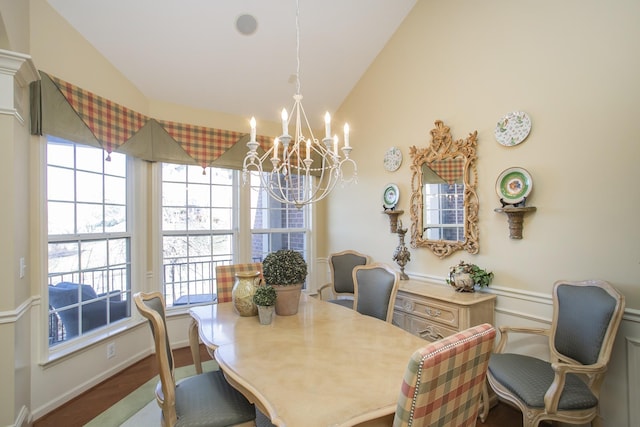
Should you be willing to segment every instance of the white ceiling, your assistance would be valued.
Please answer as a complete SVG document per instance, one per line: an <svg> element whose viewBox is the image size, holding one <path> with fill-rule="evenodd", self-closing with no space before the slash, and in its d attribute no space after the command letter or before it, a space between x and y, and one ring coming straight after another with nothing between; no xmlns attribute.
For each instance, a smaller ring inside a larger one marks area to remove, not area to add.
<svg viewBox="0 0 640 427"><path fill-rule="evenodd" d="M149 98L185 105L277 122L283 107L290 109L296 88L296 0L48 0L52 7ZM299 0L300 81L304 107L312 125L320 126L325 109L334 113L415 4L417 0ZM257 21L257 29L253 35L241 35L235 28L236 19L243 14L253 15Z"/></svg>

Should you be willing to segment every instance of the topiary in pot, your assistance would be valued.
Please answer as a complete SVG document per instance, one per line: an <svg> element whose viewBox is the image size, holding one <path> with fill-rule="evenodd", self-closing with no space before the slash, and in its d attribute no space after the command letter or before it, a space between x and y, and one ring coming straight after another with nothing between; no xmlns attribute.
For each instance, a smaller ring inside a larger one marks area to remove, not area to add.
<svg viewBox="0 0 640 427"><path fill-rule="evenodd" d="M307 263L299 252L293 250L283 249L268 254L263 261L263 277L267 285L271 285L278 293L275 306L275 310L278 315L292 315L297 313L302 285L308 273Z"/></svg>
<svg viewBox="0 0 640 427"><path fill-rule="evenodd" d="M277 292L271 285L264 285L256 288L255 292L253 296L253 302L257 305L260 324L266 325L271 324L275 310L274 306L277 299Z"/></svg>
<svg viewBox="0 0 640 427"><path fill-rule="evenodd" d="M263 268L263 277L267 285L295 285L303 283L308 273L307 264L301 254L293 250L283 249L268 254L265 258L262 264Z"/></svg>
<svg viewBox="0 0 640 427"><path fill-rule="evenodd" d="M253 295L253 299L254 303L258 306L273 306L275 303L277 298L277 294L275 290L272 286L268 285L264 285L256 288L255 294Z"/></svg>

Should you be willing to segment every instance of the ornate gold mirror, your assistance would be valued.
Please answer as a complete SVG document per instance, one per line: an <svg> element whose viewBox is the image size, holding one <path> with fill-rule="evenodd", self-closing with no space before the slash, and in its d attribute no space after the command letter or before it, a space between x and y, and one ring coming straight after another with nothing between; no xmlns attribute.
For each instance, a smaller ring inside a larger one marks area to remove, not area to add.
<svg viewBox="0 0 640 427"><path fill-rule="evenodd" d="M470 133L467 139L453 140L450 133L450 128L438 119L431 131L431 144L425 148L409 147L412 160L411 200L410 204L411 226L411 246L415 248L420 247L429 247L438 257L443 258L459 250L465 250L473 254L478 253L478 215L479 205L476 191L477 181L476 158L477 131Z"/></svg>

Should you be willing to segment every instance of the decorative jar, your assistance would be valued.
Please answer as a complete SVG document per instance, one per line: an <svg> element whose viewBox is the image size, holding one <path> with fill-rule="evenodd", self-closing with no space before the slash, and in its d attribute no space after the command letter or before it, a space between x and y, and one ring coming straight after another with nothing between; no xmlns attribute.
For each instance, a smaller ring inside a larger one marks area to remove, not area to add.
<svg viewBox="0 0 640 427"><path fill-rule="evenodd" d="M257 287L259 286L261 280L260 278L260 274L257 270L256 272L244 273L237 273L232 291L232 300L234 308L239 315L245 317L255 316L259 313L256 305L253 301L253 296Z"/></svg>

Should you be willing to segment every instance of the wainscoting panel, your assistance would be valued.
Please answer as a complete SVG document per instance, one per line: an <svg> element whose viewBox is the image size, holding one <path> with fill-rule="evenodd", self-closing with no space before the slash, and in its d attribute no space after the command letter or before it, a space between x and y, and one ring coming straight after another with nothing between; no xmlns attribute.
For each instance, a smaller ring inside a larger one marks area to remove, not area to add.
<svg viewBox="0 0 640 427"><path fill-rule="evenodd" d="M627 403L629 408L629 420L640 420L640 405L637 404L640 402L640 340L636 338L631 338L627 337L626 344L628 361L628 365L627 369L628 373L628 384L629 386Z"/></svg>

